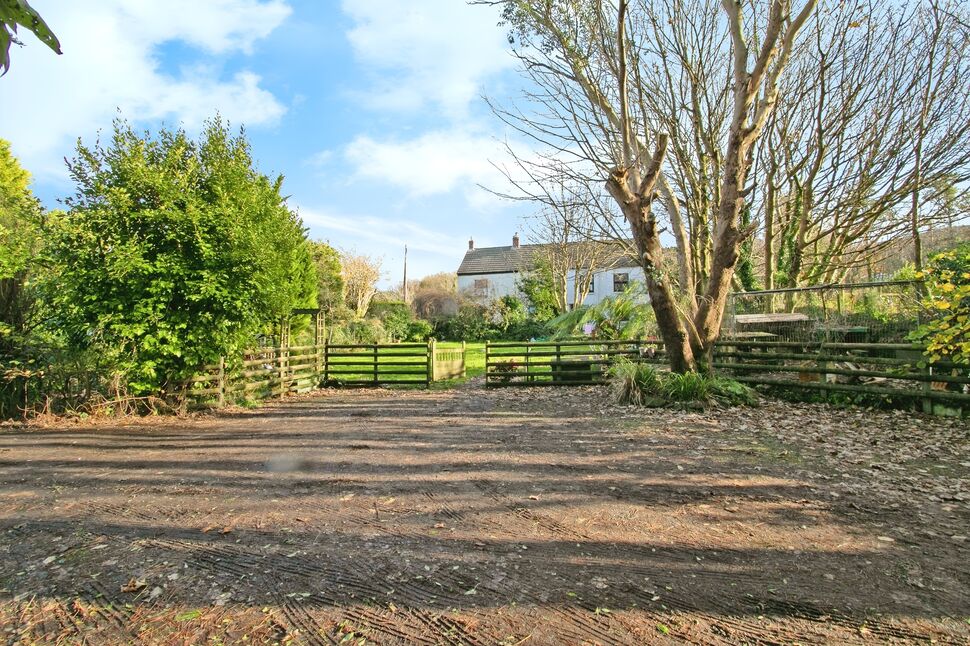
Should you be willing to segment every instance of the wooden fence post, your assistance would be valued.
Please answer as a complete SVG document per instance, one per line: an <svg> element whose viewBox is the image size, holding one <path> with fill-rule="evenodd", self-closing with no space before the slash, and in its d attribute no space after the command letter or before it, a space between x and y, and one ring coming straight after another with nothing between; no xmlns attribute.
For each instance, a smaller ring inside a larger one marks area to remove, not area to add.
<svg viewBox="0 0 970 646"><path fill-rule="evenodd" d="M932 399L924 397L921 402L923 411L926 414L933 414L934 406ZM922 384L922 392L932 392L932 381L924 381ZM933 375L933 369L928 366L924 370L927 375Z"/></svg>
<svg viewBox="0 0 970 646"><path fill-rule="evenodd" d="M426 386L427 387L436 380L436 364L435 360L436 342L434 339L429 339L427 346L427 363Z"/></svg>
<svg viewBox="0 0 970 646"><path fill-rule="evenodd" d="M377 344L373 344L373 380L375 388L379 385L379 374L378 370L379 364L379 353Z"/></svg>
<svg viewBox="0 0 970 646"><path fill-rule="evenodd" d="M288 353L290 338L289 339L290 330L289 321L284 319L281 322L280 346L278 354L279 360L279 377L280 381L279 388L279 398L283 399L288 389L287 379L288 357Z"/></svg>
<svg viewBox="0 0 970 646"><path fill-rule="evenodd" d="M276 353L278 365L277 366L278 370L279 386L278 385L279 390L278 394L281 399L284 397L285 379L285 371L284 350L281 344Z"/></svg>
<svg viewBox="0 0 970 646"><path fill-rule="evenodd" d="M490 342L486 340L484 352L485 352L485 382L486 388L489 384L490 380L489 372L490 364Z"/></svg>
<svg viewBox="0 0 970 646"><path fill-rule="evenodd" d="M314 375L313 379L315 383L314 387L319 386L319 381L322 368L322 345L324 341L322 321L323 317L322 311L318 311L314 316Z"/></svg>
<svg viewBox="0 0 970 646"><path fill-rule="evenodd" d="M217 406L221 408L225 406L226 385L225 382L225 357L220 355L218 373L218 385Z"/></svg>
<svg viewBox="0 0 970 646"><path fill-rule="evenodd" d="M467 361L467 357L466 342L462 340L461 345L461 352L462 362L461 377L466 378Z"/></svg>
<svg viewBox="0 0 970 646"><path fill-rule="evenodd" d="M329 342L328 340L324 342L323 351L323 382L325 386L329 384Z"/></svg>

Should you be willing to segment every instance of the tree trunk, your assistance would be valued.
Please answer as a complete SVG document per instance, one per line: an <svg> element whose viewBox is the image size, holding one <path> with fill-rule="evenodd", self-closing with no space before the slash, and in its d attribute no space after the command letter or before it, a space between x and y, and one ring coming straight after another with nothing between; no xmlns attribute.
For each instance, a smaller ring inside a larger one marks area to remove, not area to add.
<svg viewBox="0 0 970 646"><path fill-rule="evenodd" d="M695 319L696 338L693 350L698 357L709 356L714 342L718 338L723 314L738 258L742 235L738 228L738 216L743 205L742 188L748 171L748 144L744 142L739 128L732 130L725 157L724 175L718 212L710 277Z"/></svg>
<svg viewBox="0 0 970 646"><path fill-rule="evenodd" d="M620 207L630 227L644 274L647 289L660 331L671 370L680 373L696 370L696 364L689 336L671 289L671 282L663 277L662 268L663 251L652 210L653 195L666 151L667 137L661 134L658 138L656 149L643 178L635 188L631 189L631 181L627 169L615 168L606 183L607 190Z"/></svg>

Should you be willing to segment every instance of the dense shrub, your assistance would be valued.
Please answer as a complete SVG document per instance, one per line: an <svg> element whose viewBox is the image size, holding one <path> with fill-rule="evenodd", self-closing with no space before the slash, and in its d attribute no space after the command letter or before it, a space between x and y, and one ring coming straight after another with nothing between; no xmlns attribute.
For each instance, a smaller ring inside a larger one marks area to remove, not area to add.
<svg viewBox="0 0 970 646"><path fill-rule="evenodd" d="M368 318L378 319L382 324L390 340L397 341L407 340L413 317L409 306L402 301L375 300L371 302L367 312Z"/></svg>
<svg viewBox="0 0 970 646"><path fill-rule="evenodd" d="M333 329L332 333L331 342L337 344L376 344L388 342L388 335L382 323L377 318L369 318L347 322Z"/></svg>
<svg viewBox="0 0 970 646"><path fill-rule="evenodd" d="M433 336L439 340L450 341L495 341L499 340L520 341L545 338L550 334L546 324L529 317L523 301L513 296L506 296L487 305L468 303L462 305L455 316L441 317L433 321Z"/></svg>
<svg viewBox="0 0 970 646"><path fill-rule="evenodd" d="M464 304L459 309L457 315L439 318L433 321L434 333L435 338L446 341L481 341L494 340L498 335L488 316L488 310L484 306L473 304Z"/></svg>
<svg viewBox="0 0 970 646"><path fill-rule="evenodd" d="M404 301L384 300L375 300L370 303L368 311L368 317L377 319L381 322L386 333L387 340L399 342L418 342L427 340L433 334L433 326L427 321L414 318L411 308Z"/></svg>
<svg viewBox="0 0 970 646"><path fill-rule="evenodd" d="M655 316L647 298L646 291L641 283L635 281L624 291L611 298L607 298L592 306L582 306L561 315L549 321L548 326L555 338L565 338L583 335L606 340L647 338L657 334L657 329Z"/></svg>
<svg viewBox="0 0 970 646"><path fill-rule="evenodd" d="M405 340L412 342L426 341L433 336L433 327L431 323L422 319L416 319L410 322Z"/></svg>
<svg viewBox="0 0 970 646"><path fill-rule="evenodd" d="M297 307L314 306L317 290L315 268L300 218L288 208L281 193L281 178L272 180L256 171L244 136L233 136L221 121L208 122L198 143L190 140L183 131L162 130L156 138L139 136L125 123L117 121L109 145L89 148L79 143L76 158L68 165L78 191L65 202L69 212L49 219L45 254L51 269L47 291L53 327L64 332L69 347L99 347L116 364L134 393L154 393L174 389L200 366L241 352L256 334Z"/></svg>
<svg viewBox="0 0 970 646"><path fill-rule="evenodd" d="M611 366L610 377L618 403L638 406L649 405L662 405L663 401L659 396L662 386L662 382L658 371L652 366L648 364L634 361L621 357Z"/></svg>

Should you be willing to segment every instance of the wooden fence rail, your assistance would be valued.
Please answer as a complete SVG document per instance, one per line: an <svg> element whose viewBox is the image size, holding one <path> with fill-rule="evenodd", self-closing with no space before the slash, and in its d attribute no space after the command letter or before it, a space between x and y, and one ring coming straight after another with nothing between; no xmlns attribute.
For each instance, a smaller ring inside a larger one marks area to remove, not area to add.
<svg viewBox="0 0 970 646"><path fill-rule="evenodd" d="M742 382L779 387L859 394L921 401L925 412L935 412L941 405L970 406L970 395L966 391L970 385L970 366L945 361L927 362L924 355L925 345L897 343L873 343L785 342L744 339L724 339L715 348L713 368L728 372L735 379Z"/></svg>
<svg viewBox="0 0 970 646"><path fill-rule="evenodd" d="M206 366L186 382L186 395L193 403L220 406L236 400L257 400L305 392L321 386L371 386L421 385L427 387L433 381L464 376L466 348L437 348L434 342L424 343L363 344L328 344L267 348L262 348L246 352L237 362L228 362L223 358L218 363Z"/></svg>
<svg viewBox="0 0 970 646"><path fill-rule="evenodd" d="M432 379L433 373L431 343L399 343L393 344L348 345L327 345L325 349L323 381L328 385L351 386L411 385L422 385L427 387Z"/></svg>
<svg viewBox="0 0 970 646"><path fill-rule="evenodd" d="M622 356L644 359L655 354L659 342L639 340L577 341L567 341L486 343L486 387L588 385L605 383L609 366L615 357Z"/></svg>
<svg viewBox="0 0 970 646"><path fill-rule="evenodd" d="M920 401L927 412L934 412L942 406L970 407L970 366L944 361L926 363L924 356L925 346L905 343L860 343L772 341L735 337L722 339L715 347L713 368L739 381L755 385L862 394ZM536 343L486 343L486 385L490 387L575 385L604 383L609 366L616 356L627 356L635 360L663 363L662 346L654 341L595 341L586 340Z"/></svg>

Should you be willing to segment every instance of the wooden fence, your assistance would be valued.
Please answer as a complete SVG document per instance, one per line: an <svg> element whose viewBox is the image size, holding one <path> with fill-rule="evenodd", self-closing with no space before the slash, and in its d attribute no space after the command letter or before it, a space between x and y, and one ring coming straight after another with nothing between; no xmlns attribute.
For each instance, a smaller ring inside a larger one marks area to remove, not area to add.
<svg viewBox="0 0 970 646"><path fill-rule="evenodd" d="M427 387L433 381L462 377L465 373L466 348L439 348L433 343L360 344L334 344L265 348L248 351L239 362L231 364L224 359L205 367L187 383L187 397L195 403L222 406L229 402L244 400L258 400L305 392L321 386L368 386L419 385Z"/></svg>
<svg viewBox="0 0 970 646"><path fill-rule="evenodd" d="M605 383L609 366L616 356L628 356L632 358L647 358L655 353L658 342L637 340L625 341L583 341L518 342L486 343L486 387L531 386L586 385Z"/></svg>
<svg viewBox="0 0 970 646"><path fill-rule="evenodd" d="M925 346L906 343L892 343L804 342L725 338L716 345L713 368L730 374L737 381L768 386L860 394L922 401L925 411L932 412L941 405L970 406L970 394L964 392L970 384L970 366L944 361L927 363L924 356Z"/></svg>
<svg viewBox="0 0 970 646"><path fill-rule="evenodd" d="M782 341L726 337L715 346L713 368L739 381L755 385L836 392L920 401L927 412L938 412L941 406L970 408L970 367L946 361L925 364L924 346L906 343L851 343ZM609 365L617 355L659 364L664 363L662 348L657 341L574 341L523 343L486 343L486 385L490 387L604 384Z"/></svg>
<svg viewBox="0 0 970 646"><path fill-rule="evenodd" d="M257 400L305 392L318 386L326 346L311 345L282 348L261 348L247 352L238 364L230 369L223 358L216 364L204 367L198 375L189 380L187 396L196 403L207 403L222 406L229 402L239 400Z"/></svg>

